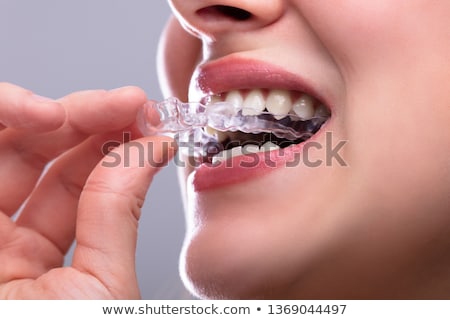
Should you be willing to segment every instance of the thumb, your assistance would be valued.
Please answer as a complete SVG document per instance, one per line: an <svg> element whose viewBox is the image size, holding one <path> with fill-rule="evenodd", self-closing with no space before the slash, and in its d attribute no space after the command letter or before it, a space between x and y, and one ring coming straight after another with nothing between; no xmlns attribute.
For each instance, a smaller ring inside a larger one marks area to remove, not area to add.
<svg viewBox="0 0 450 320"><path fill-rule="evenodd" d="M122 145L112 151L116 160L120 159L113 167L110 162L104 161L98 164L87 181L80 198L77 220L76 240L77 244L74 253L72 267L94 276L106 287L115 299L139 298L139 291L135 271L135 256L138 222L146 193L155 174L175 153L175 142L168 137L146 137Z"/></svg>

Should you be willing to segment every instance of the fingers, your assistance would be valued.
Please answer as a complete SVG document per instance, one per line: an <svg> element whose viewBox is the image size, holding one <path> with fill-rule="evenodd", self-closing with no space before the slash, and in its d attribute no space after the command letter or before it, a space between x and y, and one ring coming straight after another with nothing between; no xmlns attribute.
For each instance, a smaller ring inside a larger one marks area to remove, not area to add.
<svg viewBox="0 0 450 320"><path fill-rule="evenodd" d="M108 132L114 132L130 125L136 121L136 115L138 111L147 100L145 93L140 89L136 87L125 87L109 91L87 91L75 93L67 96L59 100L67 110L68 114L68 119L66 125L73 130L89 135Z"/></svg>
<svg viewBox="0 0 450 320"><path fill-rule="evenodd" d="M45 165L51 160L85 140L89 135L115 131L128 127L135 122L137 111L146 101L145 93L140 89L132 87L128 87L108 92L104 91L86 91L72 94L59 100L66 110L67 116L63 125L57 130L51 132L31 135L23 131L11 130L6 130L0 134L0 176L4 183L0 187L0 209L9 215L14 214L33 189Z"/></svg>
<svg viewBox="0 0 450 320"><path fill-rule="evenodd" d="M42 97L33 94L32 92L15 85L7 83L0 83L0 117L1 129L8 127L15 128L25 129L38 132L44 132L54 130L60 127L65 122L65 111L61 103Z"/></svg>
<svg viewBox="0 0 450 320"><path fill-rule="evenodd" d="M128 144L123 145L113 151L121 160L121 165L114 167L99 164L90 176L81 195L78 211L76 238L77 244L73 258L73 267L83 272L93 275L103 283L111 292L115 298L132 297L138 298L139 293L135 273L135 253L138 222L145 195L154 175L175 153L174 145L171 139L163 137L154 137L150 138L143 138L133 142L133 148ZM152 155L147 161L143 161L142 153ZM137 142L141 146L137 148Z"/></svg>
<svg viewBox="0 0 450 320"><path fill-rule="evenodd" d="M70 247L74 239L75 233L75 224L79 198L86 180L91 172L104 155L102 145L105 139L98 137L92 137L73 149L63 155L53 164L34 190L16 222L20 226L32 229L42 235L53 243L60 251L64 255ZM121 137L119 132L116 137L109 136L110 139L120 141Z"/></svg>

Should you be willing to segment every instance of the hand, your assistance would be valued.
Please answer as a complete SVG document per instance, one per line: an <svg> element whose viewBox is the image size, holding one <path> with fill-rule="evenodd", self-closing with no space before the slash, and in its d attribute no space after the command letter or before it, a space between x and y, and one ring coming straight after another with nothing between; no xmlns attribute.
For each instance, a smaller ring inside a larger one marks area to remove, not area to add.
<svg viewBox="0 0 450 320"><path fill-rule="evenodd" d="M0 201L0 298L23 299L134 299L140 297L135 272L135 252L138 220L147 189L154 175L160 169L146 162L139 164L138 148L127 148L130 166L111 167L102 165L104 143L113 140L121 141L123 132L130 132L134 138L139 136L135 123L137 111L146 101L145 94L138 88L128 87L110 91L87 91L74 93L55 101L35 96L29 91L7 83L0 83ZM147 150L151 145L154 161L167 161L174 153L171 142L168 138L156 137L140 137L138 141ZM62 267L65 254L75 239L76 244L71 267ZM124 158L124 144L113 151ZM11 218L22 206L22 211L15 221Z"/></svg>

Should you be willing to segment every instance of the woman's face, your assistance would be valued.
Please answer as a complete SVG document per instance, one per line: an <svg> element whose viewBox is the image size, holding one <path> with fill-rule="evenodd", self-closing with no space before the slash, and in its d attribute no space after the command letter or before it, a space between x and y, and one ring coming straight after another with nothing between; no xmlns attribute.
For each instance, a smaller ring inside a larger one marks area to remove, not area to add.
<svg viewBox="0 0 450 320"><path fill-rule="evenodd" d="M188 228L181 260L181 270L187 285L197 296L212 298L342 298L449 297L450 235L450 91L448 87L450 79L450 2L425 0L364 2L352 0L329 1L279 0L170 0L175 14L190 36L172 19L162 39L160 61L162 84L165 94L195 101L234 99L235 103L245 105L272 105L281 114L296 112L311 117L315 112L332 113L326 123L307 141L269 152L237 157L215 166L208 164L180 169L181 183L185 194ZM250 138L238 137L241 143Z"/></svg>

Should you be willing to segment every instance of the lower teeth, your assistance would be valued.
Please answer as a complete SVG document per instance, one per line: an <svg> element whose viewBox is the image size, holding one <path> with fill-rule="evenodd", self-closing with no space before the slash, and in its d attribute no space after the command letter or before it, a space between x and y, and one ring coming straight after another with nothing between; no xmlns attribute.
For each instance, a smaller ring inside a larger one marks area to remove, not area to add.
<svg viewBox="0 0 450 320"><path fill-rule="evenodd" d="M240 146L229 149L222 151L218 154L211 157L211 164L218 164L234 157L244 155L255 154L261 152L268 152L281 149L279 146L271 142L268 142L260 147L256 145L252 144L248 144L244 146Z"/></svg>
<svg viewBox="0 0 450 320"><path fill-rule="evenodd" d="M219 141L217 134L212 135L204 130L195 130L179 133L175 138L179 146L179 149L184 155L198 159L202 162L211 163L218 163L237 156L261 152L265 152L285 148L291 145L303 142L310 138L319 130L323 123L312 125L305 122L299 125L305 130L298 130L296 136L302 138L291 139L279 137L272 133L262 133L256 134L240 132L221 132L222 140L224 134L227 138L223 141Z"/></svg>

